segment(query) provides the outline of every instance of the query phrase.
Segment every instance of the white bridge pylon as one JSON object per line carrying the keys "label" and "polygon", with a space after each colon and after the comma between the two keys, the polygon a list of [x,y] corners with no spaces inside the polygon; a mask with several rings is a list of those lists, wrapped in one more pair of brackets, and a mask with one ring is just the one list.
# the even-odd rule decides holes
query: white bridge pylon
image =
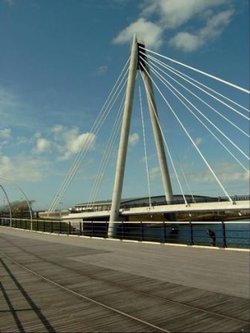
{"label": "white bridge pylon", "polygon": [[[178,212],[230,210],[235,211],[246,210],[250,208],[249,196],[239,199],[229,194],[220,179],[227,179],[210,157],[206,158],[193,136],[195,131],[185,121],[190,114],[195,126],[198,124],[205,133],[230,155],[226,163],[232,159],[237,163],[236,167],[241,169],[236,175],[241,182],[247,180],[249,176],[249,164],[248,143],[250,138],[248,124],[250,112],[248,108],[235,101],[200,81],[169,65],[170,61],[217,81],[237,90],[241,94],[236,97],[245,98],[242,93],[250,94],[250,91],[226,81],[148,49],[134,37],[131,48],[131,54],[92,127],[90,133],[97,135],[110,113],[111,109],[116,111],[112,130],[103,159],[100,164],[97,176],[93,183],[86,209],[82,210],[82,218],[92,219],[103,217],[109,221],[108,237],[113,237],[116,233],[116,225],[125,215],[129,215],[162,213],[171,214],[174,220]],[[160,206],[152,205],[150,183],[150,177],[144,128],[142,99],[140,87],[139,92],[145,161],[148,186],[148,207],[132,207],[124,209],[122,202],[122,196],[131,121],[133,109],[134,90],[138,71],[144,85],[150,118],[159,165],[166,204]],[[205,202],[195,202],[193,195],[180,161],[175,164],[169,143],[163,131],[169,123],[173,124],[172,120],[177,125],[177,129],[181,130],[184,137],[206,165],[209,177],[220,187],[223,201]],[[111,203],[100,212],[96,207],[100,186],[117,138],[120,130],[120,137],[114,180]],[[87,142],[83,142],[82,146],[67,174],[63,183],[57,192],[47,212],[53,212],[58,205],[77,172],[82,160],[90,149],[92,141],[90,136]],[[154,96],[154,92],[165,106],[166,116],[170,115],[170,121],[167,120],[160,122]],[[184,203],[175,204],[171,181],[176,180]],[[126,91],[119,106],[115,103],[124,91],[124,87]],[[193,199],[190,204],[185,194],[186,190]],[[170,179],[169,166],[177,179]],[[79,213],[69,214],[71,219],[77,218]],[[169,95],[173,97],[174,101],[170,100]],[[175,109],[175,104],[181,106]],[[215,122],[210,116],[214,116]],[[165,93],[161,92],[163,87]]]}
{"label": "white bridge pylon", "polygon": [[145,88],[150,115],[157,152],[161,173],[162,180],[165,197],[167,202],[171,202],[173,198],[173,194],[164,147],[162,135],[159,127],[156,103],[155,103],[151,80],[149,74],[149,69],[145,62],[144,65],[146,70],[140,68],[139,57],[139,45],[144,49],[144,45],[138,43],[136,36],[134,35],[132,44],[129,69],[123,115],[121,133],[116,168],[112,199],[108,235],[110,237],[114,236],[116,232],[115,227],[115,222],[119,221],[120,211],[120,207],[126,160],[130,125],[133,103],[134,90],[136,75],[138,68],[143,74],[143,80]]}

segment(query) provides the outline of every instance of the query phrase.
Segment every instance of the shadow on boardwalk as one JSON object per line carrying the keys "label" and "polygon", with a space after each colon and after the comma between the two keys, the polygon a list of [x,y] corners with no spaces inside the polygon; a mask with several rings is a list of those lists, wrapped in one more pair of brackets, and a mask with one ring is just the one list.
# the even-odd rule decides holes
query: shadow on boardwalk
{"label": "shadow on boardwalk", "polygon": [[[19,313],[24,312],[33,312],[36,316],[38,320],[42,323],[44,327],[44,331],[52,332],[56,332],[56,331],[40,310],[32,299],[20,283],[16,277],[8,266],[3,259],[0,258],[0,262],[2,266],[5,270],[8,276],[7,279],[7,285],[10,285],[11,281],[16,287],[18,292],[15,293],[15,297],[12,302],[13,294],[9,295],[9,290],[12,291],[12,288],[6,288],[2,282],[0,282],[0,288],[1,290],[8,309],[0,311],[1,312],[8,312],[12,315],[17,327],[20,332],[26,332],[26,331],[21,319],[19,317]],[[24,303],[27,303],[28,307],[21,308],[17,308],[14,304],[16,301],[16,297],[20,298],[20,295],[24,299]]]}

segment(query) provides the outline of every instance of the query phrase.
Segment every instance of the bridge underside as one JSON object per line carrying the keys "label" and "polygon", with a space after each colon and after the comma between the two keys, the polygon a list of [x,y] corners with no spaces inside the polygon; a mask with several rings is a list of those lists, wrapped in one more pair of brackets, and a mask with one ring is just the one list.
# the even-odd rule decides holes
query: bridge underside
{"label": "bridge underside", "polygon": [[[231,213],[236,216],[247,215],[249,216],[250,210],[250,200],[240,200],[233,203],[225,201],[219,202],[194,203],[186,205],[184,204],[160,205],[148,207],[138,207],[124,208],[120,209],[120,220],[137,220],[139,216],[149,220],[155,220],[156,217],[164,219],[168,219],[171,213],[180,213],[191,214],[204,213],[206,212],[211,213],[215,212],[216,214],[224,212]],[[110,215],[110,210],[102,210],[98,211],[92,211],[77,213],[71,213],[61,218],[67,220],[73,220],[77,219],[86,220],[107,220]]]}

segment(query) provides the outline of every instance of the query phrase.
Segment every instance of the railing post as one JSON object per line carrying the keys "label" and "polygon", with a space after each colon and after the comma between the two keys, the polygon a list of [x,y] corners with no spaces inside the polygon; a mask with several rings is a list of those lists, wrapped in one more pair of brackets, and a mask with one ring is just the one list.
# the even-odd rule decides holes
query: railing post
{"label": "railing post", "polygon": [[121,237],[123,241],[124,238],[124,221],[122,221],[122,230]]}
{"label": "railing post", "polygon": [[223,247],[226,248],[227,246],[226,234],[226,230],[224,221],[221,221],[222,227],[223,241]]}
{"label": "railing post", "polygon": [[144,232],[143,226],[143,222],[141,220],[140,222],[140,241],[143,241],[143,236],[144,236],[143,232]]}
{"label": "railing post", "polygon": [[108,225],[109,227],[108,222],[106,219],[105,224],[105,228],[106,226],[105,233],[105,238],[109,237],[108,236]]}
{"label": "railing post", "polygon": [[166,243],[166,237],[167,239],[166,230],[166,224],[164,220],[163,222],[163,242]]}
{"label": "railing post", "polygon": [[70,236],[71,232],[71,220],[68,225],[68,233]]}
{"label": "railing post", "polygon": [[191,221],[189,222],[190,228],[190,245],[194,245],[193,229],[193,225]]}

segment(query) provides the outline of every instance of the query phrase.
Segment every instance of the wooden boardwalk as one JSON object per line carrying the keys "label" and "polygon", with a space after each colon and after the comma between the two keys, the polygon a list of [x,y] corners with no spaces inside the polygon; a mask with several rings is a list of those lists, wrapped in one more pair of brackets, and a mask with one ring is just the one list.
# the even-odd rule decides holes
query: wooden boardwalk
{"label": "wooden boardwalk", "polygon": [[0,332],[178,332],[250,332],[249,320],[250,316],[249,289],[249,252],[209,248],[137,243],[106,240],[89,239],[82,237],[51,235],[0,227],[0,252],[1,256],[0,275],[1,296],[0,301]]}

